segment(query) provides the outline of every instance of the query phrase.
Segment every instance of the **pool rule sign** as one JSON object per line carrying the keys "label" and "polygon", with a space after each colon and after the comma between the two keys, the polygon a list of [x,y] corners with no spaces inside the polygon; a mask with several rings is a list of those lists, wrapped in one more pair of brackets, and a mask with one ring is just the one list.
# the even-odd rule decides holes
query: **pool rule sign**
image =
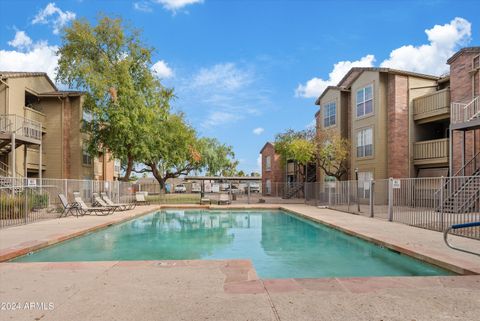
{"label": "pool rule sign", "polygon": [[392,182],[392,188],[395,189],[400,189],[401,187],[401,183],[400,179],[393,179]]}

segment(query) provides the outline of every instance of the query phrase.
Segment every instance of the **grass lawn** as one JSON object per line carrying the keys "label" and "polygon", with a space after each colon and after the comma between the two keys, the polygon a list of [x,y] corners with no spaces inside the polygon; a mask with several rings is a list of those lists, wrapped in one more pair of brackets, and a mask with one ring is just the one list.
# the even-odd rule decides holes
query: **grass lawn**
{"label": "grass lawn", "polygon": [[193,194],[168,194],[150,195],[146,196],[146,200],[152,203],[175,204],[198,204],[200,201],[200,193],[197,193]]}

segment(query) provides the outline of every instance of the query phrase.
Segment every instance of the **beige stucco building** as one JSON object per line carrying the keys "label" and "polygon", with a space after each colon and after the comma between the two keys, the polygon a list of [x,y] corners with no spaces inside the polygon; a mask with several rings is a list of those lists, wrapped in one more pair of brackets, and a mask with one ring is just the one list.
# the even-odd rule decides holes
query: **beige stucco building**
{"label": "beige stucco building", "polygon": [[81,92],[59,90],[47,75],[42,72],[0,72],[0,176],[59,178],[68,179],[86,179],[113,180],[117,178],[120,170],[118,162],[114,161],[108,153],[99,152],[98,157],[91,158],[83,148],[86,134],[81,131],[83,115],[82,105],[84,97]]}

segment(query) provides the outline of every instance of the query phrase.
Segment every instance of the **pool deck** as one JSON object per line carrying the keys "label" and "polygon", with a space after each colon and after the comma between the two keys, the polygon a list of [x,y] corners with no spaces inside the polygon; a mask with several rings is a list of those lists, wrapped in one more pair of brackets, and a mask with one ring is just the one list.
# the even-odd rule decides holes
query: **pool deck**
{"label": "pool deck", "polygon": [[[480,275],[429,277],[388,277],[260,280],[249,260],[227,260],[211,261],[186,261],[76,262],[41,263],[0,263],[0,302],[18,302],[22,308],[13,312],[0,309],[1,320],[392,320],[475,320],[480,314]],[[237,206],[223,206],[219,208],[282,208],[357,236],[464,274],[480,274],[480,257],[452,250],[444,245],[441,233],[415,228],[400,224],[299,204],[254,204]],[[54,243],[139,216],[160,208],[160,206],[143,206],[131,211],[100,217],[91,216],[40,221],[32,224],[0,230],[0,262]],[[479,251],[480,241],[453,236],[451,241],[461,247]],[[39,303],[29,309],[25,309],[25,302]],[[53,310],[48,309],[48,303],[53,303]]]}

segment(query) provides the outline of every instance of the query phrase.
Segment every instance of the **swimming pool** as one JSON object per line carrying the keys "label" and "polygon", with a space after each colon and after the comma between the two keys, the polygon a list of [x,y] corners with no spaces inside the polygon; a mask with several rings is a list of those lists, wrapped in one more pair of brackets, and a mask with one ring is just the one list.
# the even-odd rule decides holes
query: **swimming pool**
{"label": "swimming pool", "polygon": [[171,260],[194,259],[251,259],[257,272],[261,278],[310,278],[327,277],[449,275],[453,273],[437,267],[378,246],[371,243],[330,228],[282,211],[273,211],[166,210],[157,212],[74,239],[61,243],[13,260],[17,262],[98,261],[119,260]]}

